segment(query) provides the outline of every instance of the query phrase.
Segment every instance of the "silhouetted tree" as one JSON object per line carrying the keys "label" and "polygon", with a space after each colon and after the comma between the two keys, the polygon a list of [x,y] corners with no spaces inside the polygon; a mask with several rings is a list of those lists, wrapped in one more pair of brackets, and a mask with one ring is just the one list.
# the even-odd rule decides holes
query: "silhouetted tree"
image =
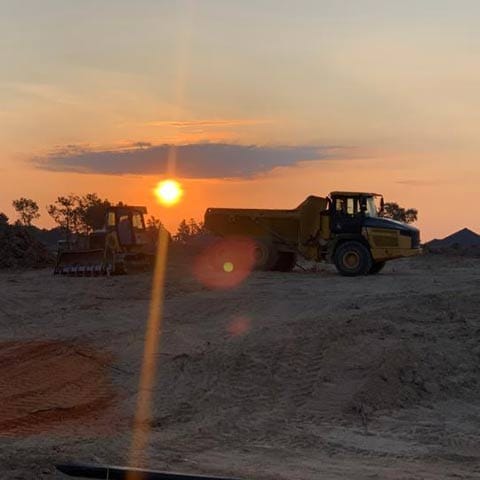
{"label": "silhouetted tree", "polygon": [[176,232],[173,237],[174,241],[182,243],[186,242],[190,236],[190,230],[185,219],[183,219],[179,225]]}
{"label": "silhouetted tree", "polygon": [[147,231],[148,230],[154,231],[158,232],[161,226],[163,226],[162,222],[160,220],[153,216],[151,216],[147,219],[146,224]]}
{"label": "silhouetted tree", "polygon": [[172,241],[171,235],[160,220],[153,216],[150,216],[146,222],[146,231],[149,236],[152,243],[156,244],[159,236],[159,232],[162,230],[167,236],[169,242]]}
{"label": "silhouetted tree", "polygon": [[53,204],[47,205],[47,212],[59,226],[65,230],[66,234],[66,240],[69,241],[71,233],[78,233],[78,209],[77,211],[79,197],[72,194],[68,196],[59,196]]}
{"label": "silhouetted tree", "polygon": [[401,207],[397,203],[393,202],[388,202],[384,204],[383,212],[381,212],[381,216],[395,220],[400,221],[407,223],[412,223],[418,220],[418,210],[413,208],[406,209]]}
{"label": "silhouetted tree", "polygon": [[176,233],[173,237],[173,240],[180,243],[185,243],[198,235],[202,235],[205,231],[204,224],[201,222],[197,222],[192,218],[187,222],[184,218],[180,223]]}
{"label": "silhouetted tree", "polygon": [[83,196],[80,196],[71,194],[67,196],[61,196],[52,204],[47,206],[47,211],[50,215],[60,227],[64,228],[67,233],[67,241],[71,233],[80,234],[88,234],[91,230],[103,228],[105,218],[106,210],[111,204],[109,201],[100,199],[96,193],[90,193]]}
{"label": "silhouetted tree", "polygon": [[104,200],[100,199],[96,193],[89,193],[79,198],[77,207],[79,220],[81,229],[84,233],[88,233],[92,230],[96,230],[101,229],[104,225],[107,208],[112,204],[106,199]]}
{"label": "silhouetted tree", "polygon": [[34,200],[23,197],[13,201],[12,205],[18,214],[19,216],[19,223],[24,226],[31,226],[33,221],[34,220],[40,217],[38,204]]}
{"label": "silhouetted tree", "polygon": [[8,227],[8,218],[5,214],[0,212],[0,229]]}

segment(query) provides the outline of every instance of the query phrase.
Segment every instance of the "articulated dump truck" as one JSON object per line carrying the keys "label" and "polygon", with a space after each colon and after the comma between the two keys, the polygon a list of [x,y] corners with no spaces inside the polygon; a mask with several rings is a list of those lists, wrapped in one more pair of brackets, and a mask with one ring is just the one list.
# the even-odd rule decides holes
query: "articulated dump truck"
{"label": "articulated dump truck", "polygon": [[216,236],[227,238],[250,238],[255,244],[255,268],[262,270],[289,271],[293,269],[299,256],[312,261],[334,263],[339,273],[346,276],[373,274],[380,272],[388,260],[416,255],[421,252],[419,230],[410,225],[382,217],[383,199],[381,195],[371,193],[349,192],[333,192],[327,197],[310,196],[295,209],[289,210],[219,208],[209,208],[205,214],[205,227]]}

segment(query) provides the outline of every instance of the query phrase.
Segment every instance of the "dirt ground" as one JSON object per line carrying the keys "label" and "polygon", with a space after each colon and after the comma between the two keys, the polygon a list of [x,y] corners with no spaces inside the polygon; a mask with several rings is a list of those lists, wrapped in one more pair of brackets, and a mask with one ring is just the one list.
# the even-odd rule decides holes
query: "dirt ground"
{"label": "dirt ground", "polygon": [[[164,317],[148,448],[141,453],[142,463],[152,468],[258,479],[480,479],[480,259],[429,256],[390,263],[380,275],[361,278],[342,278],[326,265],[316,271],[298,269],[291,273],[255,272],[239,285],[221,290],[201,284],[190,271],[191,260],[182,260],[178,252],[169,264]],[[6,272],[0,273],[0,470],[2,479],[61,479],[52,466],[60,462],[127,464],[151,288],[150,274],[105,278],[54,278],[49,270]]]}

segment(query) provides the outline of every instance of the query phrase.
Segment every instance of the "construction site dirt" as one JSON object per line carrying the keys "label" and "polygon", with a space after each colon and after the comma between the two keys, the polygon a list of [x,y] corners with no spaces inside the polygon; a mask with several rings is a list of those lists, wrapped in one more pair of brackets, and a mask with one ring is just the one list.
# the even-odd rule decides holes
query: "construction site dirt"
{"label": "construction site dirt", "polygon": [[[140,456],[143,467],[259,479],[403,479],[480,478],[480,258],[430,255],[390,262],[380,275],[350,278],[338,276],[332,266],[305,264],[291,272],[256,272],[225,289],[201,280],[192,270],[195,260],[177,251],[168,261],[165,303],[149,432],[149,443]],[[126,465],[130,456],[131,436],[150,300],[152,273],[93,278],[55,277],[49,269],[20,271],[4,270],[0,272],[0,456],[2,479],[63,479],[54,470],[54,463],[76,462]]]}

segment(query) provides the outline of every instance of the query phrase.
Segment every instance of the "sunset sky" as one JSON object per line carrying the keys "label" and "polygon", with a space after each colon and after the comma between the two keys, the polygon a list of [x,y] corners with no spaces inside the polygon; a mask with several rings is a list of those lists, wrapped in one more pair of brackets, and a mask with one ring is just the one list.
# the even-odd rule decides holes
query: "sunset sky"
{"label": "sunset sky", "polygon": [[[201,219],[206,206],[290,208],[310,194],[324,195],[335,189],[383,192],[386,200],[418,208],[423,240],[441,237],[465,226],[479,231],[480,131],[480,2],[471,0],[364,0],[260,1],[62,0],[0,0],[0,179],[0,210],[15,218],[10,201],[21,196],[33,197],[43,209],[39,225],[52,226],[44,207],[59,195],[94,192],[111,200],[147,205],[150,213],[163,220],[172,231],[183,217]],[[180,204],[167,210],[156,203],[152,191],[158,181],[168,176],[179,177],[186,192]]]}

